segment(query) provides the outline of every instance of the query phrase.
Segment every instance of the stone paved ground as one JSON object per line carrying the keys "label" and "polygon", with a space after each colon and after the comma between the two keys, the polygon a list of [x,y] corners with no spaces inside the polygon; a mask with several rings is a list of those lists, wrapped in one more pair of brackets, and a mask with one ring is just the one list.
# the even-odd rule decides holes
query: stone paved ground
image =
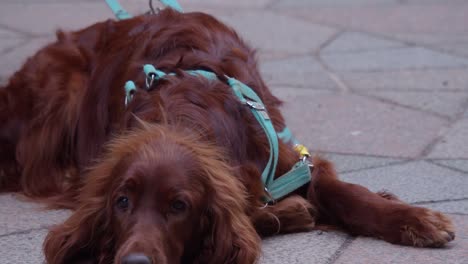
{"label": "stone paved ground", "polygon": [[[468,0],[305,0],[186,0],[181,3],[189,10],[200,10],[214,14],[237,29],[253,47],[258,48],[261,68],[265,78],[273,91],[285,101],[284,111],[290,125],[300,139],[315,151],[323,154],[335,161],[342,176],[347,181],[363,184],[373,190],[387,188],[409,202],[439,210],[449,214],[457,226],[457,238],[445,249],[417,249],[392,245],[372,238],[353,237],[337,232],[314,232],[277,237],[265,240],[263,263],[468,263]],[[102,0],[0,0],[0,81],[4,81],[27,57],[44,44],[54,39],[52,32],[57,28],[75,29],[111,16]],[[49,226],[62,220],[69,214],[64,211],[38,211],[36,205],[19,201],[10,194],[2,194],[0,198],[0,263],[41,263],[41,244]],[[146,11],[146,1],[128,0],[122,2],[133,12]]]}

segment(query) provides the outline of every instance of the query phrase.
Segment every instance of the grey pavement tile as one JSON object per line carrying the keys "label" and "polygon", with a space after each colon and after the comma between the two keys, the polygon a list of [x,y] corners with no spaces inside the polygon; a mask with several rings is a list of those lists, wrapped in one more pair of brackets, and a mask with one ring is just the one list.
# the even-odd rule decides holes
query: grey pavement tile
{"label": "grey pavement tile", "polygon": [[451,217],[454,221],[456,229],[456,237],[454,241],[450,243],[444,248],[439,249],[433,248],[421,248],[407,247],[389,244],[385,242],[371,238],[358,237],[340,256],[334,264],[351,264],[374,263],[387,264],[404,263],[408,263],[453,264],[468,264],[468,237],[468,216],[460,216],[452,215]]}
{"label": "grey pavement tile", "polygon": [[458,201],[452,201],[433,203],[419,205],[421,206],[435,210],[446,213],[457,214],[461,214],[468,215],[468,199],[464,200]]}
{"label": "grey pavement tile", "polygon": [[293,8],[316,7],[345,7],[356,6],[367,5],[365,6],[372,5],[380,5],[385,4],[383,5],[393,4],[397,3],[397,0],[355,0],[351,1],[347,0],[301,0],[287,1],[281,0],[283,1],[277,1],[274,5],[274,7],[279,9],[282,8]]}
{"label": "grey pavement tile", "polygon": [[431,5],[426,1],[421,1],[415,4],[383,5],[347,5],[322,7],[318,6],[304,6],[300,8],[295,8],[283,9],[281,13],[288,13],[293,16],[300,16],[307,20],[352,30],[370,32],[380,35],[409,34],[419,34],[462,35],[468,33],[468,28],[465,26],[468,22],[468,16],[466,16],[468,5],[467,1],[458,1],[453,4],[447,4],[448,1],[433,0]]}
{"label": "grey pavement tile", "polygon": [[389,165],[397,163],[404,161],[404,159],[391,158],[381,157],[377,157],[357,155],[347,155],[331,153],[327,153],[322,156],[332,161],[334,165],[336,170],[340,173],[359,170]]}
{"label": "grey pavement tile", "polygon": [[332,68],[337,71],[379,71],[398,70],[424,68],[449,68],[464,67],[468,66],[468,59],[462,58],[441,53],[419,47],[411,47],[407,48],[371,51],[366,51],[354,53],[345,53],[323,54],[322,57],[325,62]]}
{"label": "grey pavement tile", "polygon": [[[57,29],[72,30],[76,30],[110,18],[114,18],[112,13],[104,1],[87,1],[76,4],[72,4],[60,1],[46,3],[36,2],[15,2],[1,3],[0,14],[0,24],[6,25],[32,34],[49,34],[54,33]],[[130,13],[135,14],[145,13],[148,9],[147,1],[132,1],[126,0],[121,2]]]}
{"label": "grey pavement tile", "polygon": [[405,106],[412,107],[450,117],[454,117],[458,114],[463,111],[468,98],[468,90],[465,92],[415,92],[393,91],[387,91],[367,92],[367,94],[394,102]]}
{"label": "grey pavement tile", "polygon": [[12,50],[19,45],[20,45],[26,41],[25,39],[15,37],[13,38],[4,38],[0,36],[0,59],[3,53],[4,54]]}
{"label": "grey pavement tile", "polygon": [[[258,0],[254,1],[248,0],[240,0],[236,1],[222,0],[180,0],[179,2],[184,9],[194,7],[215,6],[219,6],[227,9],[232,8],[262,8],[266,6],[272,2],[272,0]],[[197,9],[200,11],[205,11],[203,10]],[[158,1],[153,1],[156,2]]]}
{"label": "grey pavement tile", "polygon": [[417,161],[403,164],[342,174],[340,178],[345,181],[362,185],[368,188],[372,191],[388,190],[398,196],[404,201],[412,203],[417,202],[441,201],[442,200],[468,198],[468,176],[467,174],[451,170],[423,161]]}
{"label": "grey pavement tile", "polygon": [[271,60],[260,63],[260,69],[263,77],[269,86],[292,86],[307,87],[313,89],[325,89],[338,90],[336,84],[332,81],[328,75],[317,61],[316,59],[310,56],[304,57],[296,57],[287,59]]}
{"label": "grey pavement tile", "polygon": [[336,93],[325,91],[317,91],[306,89],[283,88],[272,91],[285,102],[283,112],[290,127],[304,143],[313,151],[374,155],[392,157],[417,157],[433,139],[439,135],[439,131],[448,124],[446,120],[420,112],[380,102],[365,97],[344,93]]}
{"label": "grey pavement tile", "polygon": [[0,240],[0,255],[2,259],[0,263],[11,264],[40,264],[44,262],[44,257],[42,251],[42,244],[45,237],[47,233],[47,230],[38,230],[20,234],[1,237]]}
{"label": "grey pavement tile", "polygon": [[446,160],[441,159],[437,160],[431,160],[431,162],[444,166],[456,169],[457,170],[463,171],[467,173],[468,173],[468,159],[454,159]]}
{"label": "grey pavement tile", "polygon": [[252,11],[248,12],[239,12],[229,16],[221,16],[221,20],[234,27],[244,39],[254,47],[262,51],[281,51],[290,53],[301,54],[314,51],[329,38],[336,33],[335,29],[323,26],[315,25],[306,21],[276,14],[267,11],[255,12]]}
{"label": "grey pavement tile", "polygon": [[306,233],[302,233],[279,236],[272,237],[264,240],[263,245],[263,256],[260,261],[261,264],[282,264],[286,263],[290,264],[321,263],[327,263],[348,237],[348,236],[343,233],[333,232],[310,232]]}
{"label": "grey pavement tile", "polygon": [[55,40],[51,37],[45,37],[43,38],[34,38],[29,42],[15,48],[8,53],[0,55],[0,62],[1,60],[0,69],[0,76],[3,78],[7,78],[16,71],[19,70],[22,65],[26,60],[28,58],[35,54],[39,49],[45,46],[45,45]]}
{"label": "grey pavement tile", "polygon": [[442,140],[437,144],[429,155],[430,158],[449,158],[453,159],[460,158],[468,158],[468,119],[463,119],[456,123],[444,136]]}
{"label": "grey pavement tile", "polygon": [[464,44],[468,43],[468,35],[465,34],[435,33],[413,32],[411,33],[392,33],[389,37],[414,44],[424,44],[430,46],[443,47],[446,45],[451,46],[449,45]]}
{"label": "grey pavement tile", "polygon": [[438,46],[434,45],[435,46],[441,50],[445,51],[450,53],[457,54],[461,55],[465,57],[468,57],[468,42],[466,43],[456,43],[450,44],[436,45]]}
{"label": "grey pavement tile", "polygon": [[392,90],[415,91],[456,91],[463,90],[468,91],[468,78],[467,69],[428,69],[424,70],[403,70],[367,73],[368,72],[343,72],[338,74],[344,81],[348,85],[354,90],[372,90],[387,91]]}
{"label": "grey pavement tile", "polygon": [[0,196],[0,235],[3,235],[24,230],[41,228],[45,226],[49,226],[60,222],[70,215],[68,210],[45,210],[38,204],[27,202],[22,202],[15,198],[10,194],[4,194]]}
{"label": "grey pavement tile", "polygon": [[358,32],[346,32],[342,34],[323,49],[322,52],[326,53],[347,52],[356,52],[374,50],[388,49],[395,48],[401,48],[406,46],[403,42],[392,41],[380,38],[373,37],[373,36]]}
{"label": "grey pavement tile", "polygon": [[[1,28],[1,24],[0,26],[0,43],[4,41],[5,39],[12,38],[18,38],[22,37],[22,35],[17,33],[13,32],[12,31],[7,29]],[[0,5],[1,7],[1,3]]]}

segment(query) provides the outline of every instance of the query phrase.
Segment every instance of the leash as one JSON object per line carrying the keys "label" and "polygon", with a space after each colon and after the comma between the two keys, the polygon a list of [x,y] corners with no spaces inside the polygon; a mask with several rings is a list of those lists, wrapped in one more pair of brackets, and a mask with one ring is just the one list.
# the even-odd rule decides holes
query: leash
{"label": "leash", "polygon": [[[132,14],[131,16],[120,4],[118,0],[105,0],[107,4],[110,8],[118,20],[123,20],[132,18]],[[182,7],[180,5],[177,0],[158,0],[166,7],[168,7],[182,13],[183,11]],[[152,5],[152,0],[150,0],[149,4],[152,11],[154,13],[154,9]]]}
{"label": "leash", "polygon": [[[306,147],[300,144],[298,140],[292,134],[288,127],[277,133],[269,116],[266,108],[260,97],[250,87],[238,80],[229,76],[225,76],[228,84],[241,103],[249,107],[251,112],[263,129],[267,137],[270,149],[269,159],[262,173],[262,179],[266,195],[265,200],[266,205],[270,204],[310,182],[313,166],[308,159],[310,155]],[[300,160],[294,165],[290,171],[274,180],[274,178],[279,157],[279,143],[278,139],[280,139],[285,143],[293,145],[295,150],[300,154]],[[166,73],[156,69],[152,64],[147,64],[143,66],[143,70],[146,76],[146,90],[150,90],[154,83],[167,76],[176,76],[176,73]],[[131,17],[120,5],[117,0],[105,0],[118,19],[127,19]],[[137,88],[133,81],[127,81],[125,85],[125,106],[127,106],[132,100]],[[218,76],[213,72],[202,70],[188,70],[183,71],[193,76],[200,76],[210,80],[219,80]],[[176,0],[160,0],[164,5],[182,13],[182,9]]]}

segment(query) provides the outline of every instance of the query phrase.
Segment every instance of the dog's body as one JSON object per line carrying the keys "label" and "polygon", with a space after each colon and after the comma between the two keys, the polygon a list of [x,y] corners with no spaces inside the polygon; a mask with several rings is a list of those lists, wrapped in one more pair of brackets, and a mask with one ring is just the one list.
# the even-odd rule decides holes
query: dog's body
{"label": "dog's body", "polygon": [[[235,32],[210,16],[199,13],[180,14],[166,9],[157,15],[147,15],[120,22],[103,22],[74,33],[59,33],[57,42],[42,49],[15,74],[5,88],[0,90],[0,191],[14,190],[56,206],[68,207],[77,210],[68,220],[50,233],[45,244],[45,253],[49,263],[67,263],[84,259],[92,263],[254,263],[259,254],[259,237],[281,233],[305,231],[326,226],[341,228],[353,234],[379,237],[392,243],[417,246],[441,246],[454,238],[453,228],[449,219],[439,213],[405,204],[388,193],[375,194],[362,187],[339,181],[331,165],[326,161],[316,158],[311,183],[302,187],[276,204],[264,207],[261,199],[265,195],[260,175],[268,160],[270,148],[264,132],[247,107],[239,102],[222,78],[226,75],[236,78],[251,87],[262,98],[277,132],[286,126],[279,109],[281,103],[268,89],[260,77],[252,50],[247,47]],[[139,89],[126,108],[124,84],[128,80],[135,80],[138,87],[146,86],[142,66],[147,63],[155,64],[160,70],[177,74],[157,82],[150,90]],[[291,169],[300,157],[290,145],[280,142],[277,177]],[[218,81],[187,75],[183,70],[207,69],[221,77]],[[181,190],[187,191],[169,202],[167,211],[162,203]],[[105,151],[105,145],[110,141],[110,147]]]}

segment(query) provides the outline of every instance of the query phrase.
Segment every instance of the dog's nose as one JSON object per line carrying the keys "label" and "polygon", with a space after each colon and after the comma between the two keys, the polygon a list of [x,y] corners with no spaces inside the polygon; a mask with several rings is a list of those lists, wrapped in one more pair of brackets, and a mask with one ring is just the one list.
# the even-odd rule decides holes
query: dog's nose
{"label": "dog's nose", "polygon": [[135,253],[126,256],[122,258],[122,264],[152,264],[152,263],[151,259],[147,256],[143,254],[139,253]]}

